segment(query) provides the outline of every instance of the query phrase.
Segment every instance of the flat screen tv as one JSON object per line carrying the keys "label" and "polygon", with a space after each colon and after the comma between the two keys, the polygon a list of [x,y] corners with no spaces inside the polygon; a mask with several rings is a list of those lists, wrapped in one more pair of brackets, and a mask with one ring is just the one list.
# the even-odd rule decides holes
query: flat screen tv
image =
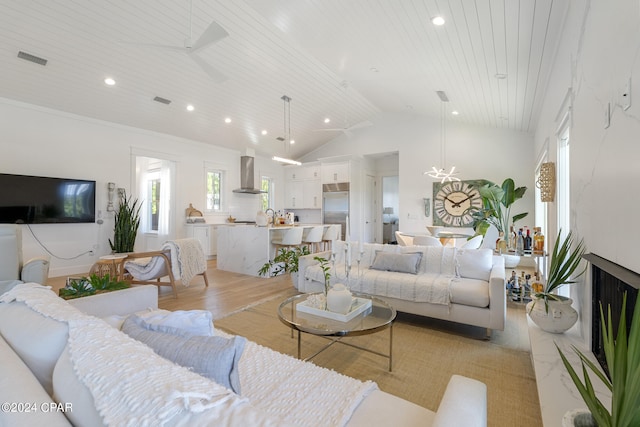
{"label": "flat screen tv", "polygon": [[0,173],[0,223],[19,223],[33,224],[56,223],[90,223],[95,221],[95,181],[8,174]]}

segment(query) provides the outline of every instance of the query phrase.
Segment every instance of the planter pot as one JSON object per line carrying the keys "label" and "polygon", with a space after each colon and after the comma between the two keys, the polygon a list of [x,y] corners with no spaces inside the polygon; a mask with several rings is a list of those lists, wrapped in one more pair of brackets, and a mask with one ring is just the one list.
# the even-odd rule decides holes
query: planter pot
{"label": "planter pot", "polygon": [[560,301],[548,300],[548,313],[545,307],[545,301],[532,295],[532,301],[527,304],[526,309],[529,316],[536,325],[546,332],[557,333],[564,333],[574,325],[578,319],[578,315],[575,309],[571,306],[572,302],[572,298],[560,297]]}
{"label": "planter pot", "polygon": [[342,284],[338,283],[333,286],[328,292],[326,301],[328,310],[337,313],[343,314],[347,314],[351,308],[352,302],[352,296],[350,291]]}
{"label": "planter pot", "polygon": [[576,409],[567,412],[563,417],[562,422],[562,427],[597,427],[595,420],[591,414],[587,409]]}

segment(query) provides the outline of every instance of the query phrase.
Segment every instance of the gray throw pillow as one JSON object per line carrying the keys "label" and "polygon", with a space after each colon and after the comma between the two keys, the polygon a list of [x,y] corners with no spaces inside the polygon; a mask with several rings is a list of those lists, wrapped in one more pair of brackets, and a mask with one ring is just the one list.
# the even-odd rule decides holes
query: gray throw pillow
{"label": "gray throw pillow", "polygon": [[236,336],[230,339],[217,336],[193,336],[189,337],[148,330],[142,326],[142,320],[135,315],[127,317],[121,330],[132,338],[145,344],[151,348],[159,355],[179,365],[183,366],[228,388],[240,395],[239,362],[246,342],[245,338]]}
{"label": "gray throw pillow", "polygon": [[385,271],[400,272],[413,274],[417,274],[420,263],[423,255],[421,252],[407,253],[392,253],[380,251],[377,251],[373,262],[370,267],[372,269]]}

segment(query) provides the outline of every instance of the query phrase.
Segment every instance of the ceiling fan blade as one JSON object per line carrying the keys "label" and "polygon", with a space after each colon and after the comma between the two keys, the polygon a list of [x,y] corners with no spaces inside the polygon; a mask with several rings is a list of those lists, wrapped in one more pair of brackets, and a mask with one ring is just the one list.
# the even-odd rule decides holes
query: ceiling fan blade
{"label": "ceiling fan blade", "polygon": [[188,55],[192,60],[198,64],[203,71],[216,83],[221,83],[227,80],[228,77],[216,69],[201,58],[195,54],[192,53]]}
{"label": "ceiling fan blade", "polygon": [[183,47],[175,46],[158,44],[150,43],[143,43],[133,42],[121,41],[120,43],[136,46],[149,47],[158,49],[169,50],[183,53],[187,50]]}
{"label": "ceiling fan blade", "polygon": [[221,26],[217,22],[213,21],[202,34],[198,40],[197,40],[190,51],[195,52],[213,43],[215,43],[221,40],[229,35],[227,31]]}
{"label": "ceiling fan blade", "polygon": [[374,124],[368,120],[364,120],[366,121],[361,122],[347,128],[347,130],[353,130],[371,126]]}

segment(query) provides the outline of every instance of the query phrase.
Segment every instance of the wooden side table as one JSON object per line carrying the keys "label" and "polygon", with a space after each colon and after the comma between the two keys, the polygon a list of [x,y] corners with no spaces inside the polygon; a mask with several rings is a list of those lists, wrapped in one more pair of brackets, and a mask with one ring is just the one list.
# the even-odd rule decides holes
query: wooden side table
{"label": "wooden side table", "polygon": [[108,274],[114,279],[121,282],[124,278],[124,262],[127,257],[127,254],[118,254],[116,255],[108,255],[100,257],[98,261],[91,267],[90,274],[95,274],[102,277]]}

